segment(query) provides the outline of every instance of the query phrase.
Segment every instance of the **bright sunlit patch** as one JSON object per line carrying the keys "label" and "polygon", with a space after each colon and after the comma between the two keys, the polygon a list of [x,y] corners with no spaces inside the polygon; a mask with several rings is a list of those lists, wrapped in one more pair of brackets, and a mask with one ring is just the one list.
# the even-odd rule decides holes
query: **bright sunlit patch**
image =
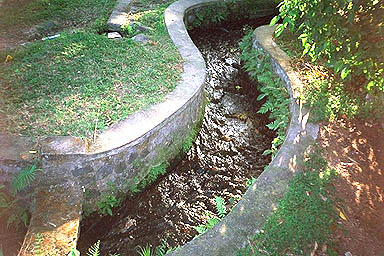
{"label": "bright sunlit patch", "polygon": [[222,226],[220,230],[220,233],[223,234],[227,233],[226,232],[226,225],[225,224],[223,225]]}

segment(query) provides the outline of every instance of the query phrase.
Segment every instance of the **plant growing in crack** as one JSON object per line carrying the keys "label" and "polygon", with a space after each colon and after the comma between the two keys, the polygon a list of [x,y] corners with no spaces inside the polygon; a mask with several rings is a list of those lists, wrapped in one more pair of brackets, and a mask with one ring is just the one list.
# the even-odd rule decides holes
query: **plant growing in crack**
{"label": "plant growing in crack", "polygon": [[108,214],[108,215],[112,216],[113,214],[112,208],[116,207],[120,205],[121,205],[122,199],[117,196],[119,195],[117,195],[119,191],[116,185],[109,181],[107,183],[108,187],[108,191],[102,193],[101,198],[96,204],[101,214],[104,215]]}

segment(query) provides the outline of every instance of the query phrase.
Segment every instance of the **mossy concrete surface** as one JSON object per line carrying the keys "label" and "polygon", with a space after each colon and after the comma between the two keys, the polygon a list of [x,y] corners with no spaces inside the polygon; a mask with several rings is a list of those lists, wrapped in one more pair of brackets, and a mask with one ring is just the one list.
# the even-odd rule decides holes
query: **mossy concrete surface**
{"label": "mossy concrete surface", "polygon": [[62,186],[52,188],[48,191],[37,191],[37,199],[35,212],[31,220],[31,223],[25,238],[21,249],[18,255],[23,256],[48,255],[66,255],[75,247],[79,232],[79,226],[82,210],[82,191],[76,187],[66,187]]}
{"label": "mossy concrete surface", "polygon": [[272,63],[276,73],[280,76],[289,90],[291,101],[290,109],[291,113],[291,119],[286,139],[275,157],[265,171],[258,177],[256,182],[248,189],[241,200],[229,214],[219,223],[215,227],[168,255],[173,256],[186,256],[190,255],[199,256],[213,256],[236,255],[239,249],[245,247],[248,243],[248,238],[256,234],[277,206],[278,202],[286,192],[290,181],[294,175],[302,171],[302,163],[305,152],[310,145],[314,143],[318,133],[319,127],[315,124],[307,123],[310,113],[302,108],[298,98],[302,85],[289,65],[290,59],[284,52],[279,49],[272,39],[274,28],[267,26],[263,26],[256,29],[254,33],[254,42],[253,47],[258,48],[263,48],[272,58]]}

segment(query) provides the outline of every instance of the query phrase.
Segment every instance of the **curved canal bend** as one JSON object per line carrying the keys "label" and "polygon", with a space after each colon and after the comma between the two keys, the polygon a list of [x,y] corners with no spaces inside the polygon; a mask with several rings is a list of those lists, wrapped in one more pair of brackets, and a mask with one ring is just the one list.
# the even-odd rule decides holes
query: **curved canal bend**
{"label": "curved canal bend", "polygon": [[189,32],[192,39],[203,55],[207,65],[207,79],[205,87],[208,101],[201,129],[194,144],[183,160],[171,166],[165,175],[160,177],[156,182],[137,195],[125,199],[121,208],[114,210],[114,216],[99,217],[95,214],[88,217],[81,223],[81,236],[77,247],[84,253],[91,245],[100,239],[102,254],[117,253],[121,255],[135,255],[139,245],[143,247],[147,244],[158,246],[165,238],[169,246],[178,246],[190,241],[197,233],[194,227],[204,223],[206,219],[206,212],[215,213],[215,197],[219,196],[225,199],[228,210],[239,200],[246,189],[246,181],[252,177],[256,178],[270,161],[270,157],[263,156],[262,152],[270,146],[274,134],[264,126],[269,122],[266,116],[257,113],[261,103],[256,100],[258,94],[255,83],[250,81],[247,74],[242,70],[240,65],[238,44],[244,34],[243,26],[247,24],[253,28],[270,22],[270,16],[257,19],[225,24],[207,29],[196,29]]}

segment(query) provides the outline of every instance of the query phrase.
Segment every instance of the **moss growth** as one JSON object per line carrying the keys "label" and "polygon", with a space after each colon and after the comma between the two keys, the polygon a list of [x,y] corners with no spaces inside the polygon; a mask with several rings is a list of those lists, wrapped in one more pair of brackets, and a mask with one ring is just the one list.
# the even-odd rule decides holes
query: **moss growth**
{"label": "moss growth", "polygon": [[[195,122],[190,130],[183,143],[179,142],[181,141],[180,135],[176,136],[176,141],[173,145],[172,148],[166,147],[164,149],[159,155],[157,159],[153,162],[160,164],[153,166],[149,168],[144,177],[137,176],[133,178],[132,182],[128,183],[128,191],[134,194],[139,192],[145,189],[149,185],[156,181],[158,177],[166,173],[167,169],[170,165],[169,152],[176,151],[172,149],[178,148],[182,146],[182,151],[174,157],[173,161],[181,160],[183,156],[187,153],[192,146],[197,137],[199,131],[203,120],[203,115],[206,103],[204,99],[201,110],[200,117],[197,122]],[[136,160],[133,164],[135,169],[142,169],[146,167],[144,165],[140,160]]]}

